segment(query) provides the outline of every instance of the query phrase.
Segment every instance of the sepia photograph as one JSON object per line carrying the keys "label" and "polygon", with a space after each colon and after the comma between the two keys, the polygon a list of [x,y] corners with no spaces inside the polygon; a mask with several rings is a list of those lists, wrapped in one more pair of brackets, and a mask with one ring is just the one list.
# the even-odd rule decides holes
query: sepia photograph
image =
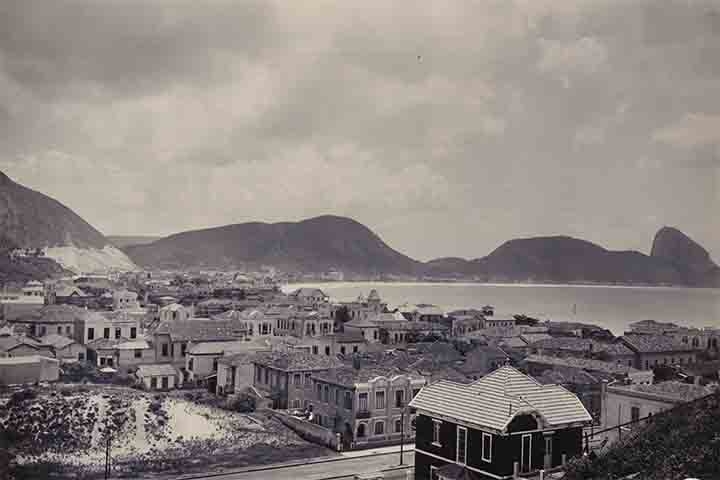
{"label": "sepia photograph", "polygon": [[0,0],[0,480],[720,480],[720,0]]}

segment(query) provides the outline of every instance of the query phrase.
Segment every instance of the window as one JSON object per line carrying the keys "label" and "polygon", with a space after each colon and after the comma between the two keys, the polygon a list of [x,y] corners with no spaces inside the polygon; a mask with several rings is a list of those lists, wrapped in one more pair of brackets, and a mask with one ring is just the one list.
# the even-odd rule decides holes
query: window
{"label": "window", "polygon": [[316,396],[318,400],[321,400],[322,398],[322,386],[320,383],[316,383]]}
{"label": "window", "polygon": [[47,327],[45,326],[41,326],[40,329],[40,336],[45,336],[47,333]]}
{"label": "window", "polygon": [[430,469],[430,480],[439,480],[439,478],[437,473],[438,467],[436,466],[432,466],[431,464]]}
{"label": "window", "polygon": [[631,421],[633,421],[634,422],[639,420],[640,416],[640,408],[635,406],[634,406],[632,407],[631,408]]}
{"label": "window", "polygon": [[169,351],[169,347],[168,344],[165,343],[161,345],[161,355],[165,357],[168,356]]}
{"label": "window", "polygon": [[375,392],[375,408],[378,409],[384,409],[385,407],[385,392],[383,391],[379,391]]}
{"label": "window", "polygon": [[401,433],[402,431],[402,423],[400,419],[396,419],[398,420],[395,420],[395,433]]}
{"label": "window", "polygon": [[109,327],[105,327],[103,330],[103,336],[105,339],[109,339],[110,337],[110,329]]}
{"label": "window", "polygon": [[94,339],[94,328],[90,327],[92,328],[88,328],[87,332],[87,336],[88,340],[89,341]]}
{"label": "window", "polygon": [[181,356],[184,357],[187,355],[187,344],[185,343],[181,343]]}
{"label": "window", "polygon": [[115,339],[119,339],[121,336],[121,330],[120,328],[116,328],[115,331]]}
{"label": "window", "polygon": [[442,421],[433,419],[432,421],[433,423],[433,428],[432,443],[437,446],[441,446],[440,439],[440,432],[441,422]]}
{"label": "window", "polygon": [[141,358],[142,356],[142,350],[140,349],[135,349],[134,352],[134,358]]}
{"label": "window", "polygon": [[396,390],[395,393],[395,408],[402,408],[404,405],[404,390]]}
{"label": "window", "polygon": [[351,392],[347,391],[344,394],[344,408],[348,410],[352,410],[352,396]]}
{"label": "window", "polygon": [[328,385],[324,385],[323,394],[323,401],[327,403],[329,399],[329,387]]}
{"label": "window", "polygon": [[344,355],[346,354],[346,348],[345,346],[341,346],[340,351],[341,354]]}
{"label": "window", "polygon": [[297,409],[301,408],[300,407],[300,400],[298,399],[294,399],[292,404],[292,408]]}
{"label": "window", "polygon": [[367,411],[368,409],[368,393],[360,393],[359,396],[359,411]]}
{"label": "window", "polygon": [[132,339],[136,339],[137,337],[137,328],[135,327],[131,327],[130,332],[130,338]]}
{"label": "window", "polygon": [[217,359],[213,359],[212,370],[214,372],[216,372],[218,367],[218,361]]}
{"label": "window", "polygon": [[71,334],[71,326],[66,326],[66,334],[69,335]]}
{"label": "window", "polygon": [[313,346],[312,349],[312,353],[314,354],[318,354],[319,351],[318,346]]}
{"label": "window", "polygon": [[462,465],[466,464],[467,433],[466,428],[458,426],[456,434],[457,445],[456,452],[456,462]]}
{"label": "window", "polygon": [[301,385],[302,381],[302,376],[299,374],[294,374],[293,379],[294,386],[295,385]]}
{"label": "window", "polygon": [[492,435],[484,432],[482,434],[482,446],[481,457],[483,461],[488,462],[492,462]]}
{"label": "window", "polygon": [[60,335],[62,334],[62,326],[58,326],[57,329],[57,334]]}
{"label": "window", "polygon": [[151,383],[150,384],[152,389],[156,389],[157,387],[157,379],[156,377],[152,377],[151,379]]}
{"label": "window", "polygon": [[358,351],[358,346],[353,346],[353,353],[357,353]]}
{"label": "window", "polygon": [[379,331],[375,330],[373,332],[373,339],[376,340],[378,339],[378,332]]}
{"label": "window", "polygon": [[330,348],[331,347],[327,346],[325,348],[325,354],[326,356],[330,356]]}
{"label": "window", "polygon": [[194,365],[194,358],[190,358],[188,364],[188,369],[189,371],[193,371]]}
{"label": "window", "polygon": [[334,393],[335,391],[335,404],[339,406],[340,406],[341,402],[340,388],[335,388]]}
{"label": "window", "polygon": [[104,357],[102,357],[99,359],[100,363],[101,366],[105,366],[106,364],[106,358]]}
{"label": "window", "polygon": [[546,436],[545,439],[545,456],[547,456],[552,460],[553,438],[552,436]]}
{"label": "window", "polygon": [[167,377],[161,377],[161,381],[162,389],[168,389],[169,385],[169,378]]}
{"label": "window", "polygon": [[377,435],[383,435],[384,433],[384,428],[385,424],[384,421],[379,421],[375,423],[374,428],[374,434]]}
{"label": "window", "polygon": [[311,373],[305,373],[305,385],[308,385],[308,387],[311,383]]}
{"label": "window", "polygon": [[80,361],[84,361],[85,359],[85,354],[83,352],[79,352],[78,355],[78,360]]}

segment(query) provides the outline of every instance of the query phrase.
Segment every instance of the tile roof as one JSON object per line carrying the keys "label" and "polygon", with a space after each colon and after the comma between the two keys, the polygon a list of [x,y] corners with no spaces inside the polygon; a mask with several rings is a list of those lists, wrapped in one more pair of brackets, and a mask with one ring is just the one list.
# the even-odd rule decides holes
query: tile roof
{"label": "tile roof", "polygon": [[128,342],[130,340],[121,337],[117,339],[113,338],[99,338],[91,341],[87,343],[87,348],[95,350],[103,350],[114,349],[120,344]]}
{"label": "tile roof", "polygon": [[447,381],[439,381],[423,388],[419,394],[410,402],[410,406],[416,408],[420,411],[447,417],[483,428],[503,433],[515,416],[535,412],[542,418],[545,428],[560,427],[578,422],[585,423],[593,419],[575,395],[558,385],[542,385],[534,379],[509,366],[503,366],[468,386]]}
{"label": "tile roof", "polygon": [[712,387],[708,387],[675,381],[669,381],[653,384],[636,384],[607,387],[616,392],[635,392],[645,394],[662,399],[678,402],[687,402],[710,394],[715,391]]}
{"label": "tile roof", "polygon": [[365,339],[361,332],[354,330],[338,332],[320,337],[326,340],[333,340],[338,343],[360,343],[365,341]]}
{"label": "tile roof", "polygon": [[342,366],[342,367],[331,369],[313,374],[313,378],[338,385],[349,387],[359,383],[365,383],[378,377],[384,377],[390,379],[397,376],[408,376],[417,380],[423,379],[422,377],[416,374],[409,373],[395,367],[375,366],[364,366],[360,369],[356,369],[351,366]]}
{"label": "tile roof", "polygon": [[633,352],[621,343],[605,343],[590,339],[575,337],[554,337],[533,342],[531,348],[572,352],[590,352],[594,353],[603,352],[614,355],[633,355]]}
{"label": "tile roof", "polygon": [[246,331],[242,326],[241,321],[230,320],[206,319],[192,318],[194,319],[164,322],[159,325],[154,333],[159,334],[169,334],[173,341],[185,341],[189,340],[198,341],[214,341],[231,340],[243,337]]}
{"label": "tile roof", "polygon": [[41,338],[42,342],[53,347],[57,349],[61,349],[66,347],[76,342],[72,339],[62,335],[54,334],[50,334]]}
{"label": "tile roof", "polygon": [[613,362],[608,362],[599,360],[575,357],[558,357],[546,355],[530,355],[523,360],[528,363],[534,363],[552,366],[558,366],[571,367],[591,371],[598,371],[613,374],[623,374],[635,373],[639,371],[633,367]]}
{"label": "tile roof", "polygon": [[139,377],[154,376],[174,376],[178,375],[177,369],[170,364],[146,364],[138,366],[138,369],[136,373]]}
{"label": "tile roof", "polygon": [[695,350],[689,345],[683,343],[671,336],[659,335],[627,334],[620,338],[631,349],[641,353],[677,352],[687,352]]}
{"label": "tile roof", "polygon": [[567,368],[560,368],[562,369],[547,370],[539,376],[535,377],[537,381],[543,384],[550,384],[565,385],[569,384],[582,385],[596,385],[601,381],[589,373],[582,370]]}
{"label": "tile roof", "polygon": [[142,340],[131,340],[117,344],[116,348],[119,350],[129,350],[144,349],[148,349],[152,348],[148,341]]}
{"label": "tile roof", "polygon": [[242,350],[245,346],[245,342],[241,340],[236,340],[232,341],[204,342],[194,344],[187,353],[195,355],[212,354],[222,355],[225,353],[236,352]]}
{"label": "tile roof", "polygon": [[27,313],[19,316],[13,321],[24,323],[73,323],[77,320],[82,319],[86,319],[92,317],[103,317],[97,312],[71,305],[62,305],[48,305],[36,311]]}
{"label": "tile roof", "polygon": [[218,363],[232,366],[247,365],[252,364],[254,361],[258,352],[259,351],[254,351],[250,352],[235,353],[230,355],[223,356],[218,359]]}
{"label": "tile roof", "polygon": [[288,371],[298,371],[321,370],[333,368],[340,368],[343,364],[337,358],[326,356],[315,355],[304,352],[294,351],[296,352],[282,352],[277,351],[273,352],[259,352],[253,362],[260,365],[269,366],[278,369]]}
{"label": "tile roof", "polygon": [[6,352],[20,345],[27,345],[35,349],[39,348],[40,343],[30,338],[25,336],[11,335],[4,335],[0,337],[0,352]]}

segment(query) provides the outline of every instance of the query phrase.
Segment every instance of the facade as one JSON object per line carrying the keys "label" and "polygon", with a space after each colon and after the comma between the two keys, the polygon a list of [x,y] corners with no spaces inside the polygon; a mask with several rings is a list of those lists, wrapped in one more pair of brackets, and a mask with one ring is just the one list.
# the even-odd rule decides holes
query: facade
{"label": "facade", "polygon": [[467,385],[442,380],[425,387],[409,404],[417,410],[415,461],[415,479],[436,479],[442,471],[455,470],[468,471],[480,478],[509,479],[518,473],[532,475],[541,469],[548,470],[562,465],[564,460],[581,454],[583,428],[591,423],[592,418],[577,397],[565,389],[555,385],[543,385],[509,366],[504,366],[479,380]]}
{"label": "facade", "polygon": [[244,389],[253,385],[254,381],[254,363],[255,353],[260,352],[264,352],[268,353],[268,350],[262,349],[262,347],[254,347],[251,351],[223,356],[218,359],[216,393],[219,395],[229,395],[241,392]]}
{"label": "facade", "polygon": [[328,296],[321,290],[317,288],[300,288],[289,294],[288,297],[291,301],[299,305],[317,307],[321,304],[327,304],[328,300]]}
{"label": "facade", "polygon": [[628,365],[598,360],[575,357],[563,357],[533,355],[529,355],[523,362],[526,366],[529,374],[533,376],[541,375],[543,372],[557,368],[580,370],[590,373],[600,379],[615,380],[630,384],[653,384],[654,374],[652,370],[639,370]]}
{"label": "facade", "polygon": [[254,366],[254,380],[253,385],[259,390],[272,398],[273,408],[281,409],[296,408],[306,408],[312,398],[313,388],[312,374],[321,371],[341,367],[342,363],[334,357],[315,355],[297,351],[289,352],[276,352],[258,353],[253,360]]}
{"label": "facade", "polygon": [[387,303],[383,302],[377,290],[374,289],[369,292],[367,299],[361,294],[355,301],[349,302],[341,302],[333,305],[331,311],[331,317],[336,318],[337,312],[342,308],[346,308],[350,320],[366,320],[386,311],[387,309]]}
{"label": "facade", "polygon": [[[607,429],[645,418],[712,393],[714,389],[673,381],[649,385],[644,385],[602,386],[602,400],[601,423],[603,429]],[[631,424],[620,428],[616,431],[612,430],[604,434],[609,441],[617,440],[623,433],[631,430],[636,426]]]}
{"label": "facade", "polygon": [[554,337],[540,340],[528,345],[527,349],[529,353],[540,355],[565,356],[571,356],[600,359],[629,366],[636,366],[636,354],[622,342],[607,343],[594,340],[574,337]]}
{"label": "facade", "polygon": [[144,364],[150,364],[155,362],[155,352],[152,346],[146,340],[138,339],[120,342],[115,347],[115,363],[118,370],[123,372],[132,373],[137,366]]}
{"label": "facade", "polygon": [[381,342],[380,331],[380,326],[374,321],[367,319],[364,320],[360,319],[355,319],[343,324],[344,331],[358,333],[367,341],[371,343],[377,343]]}
{"label": "facade", "polygon": [[516,324],[516,319],[510,316],[497,317],[493,316],[489,316],[484,318],[484,328],[514,328]]}
{"label": "facade", "polygon": [[135,373],[138,383],[147,390],[170,390],[176,388],[179,382],[179,375],[177,370],[170,364],[150,364],[139,366]]}
{"label": "facade", "polygon": [[0,385],[33,384],[39,382],[51,382],[59,380],[59,360],[39,355],[33,355],[31,356],[9,357],[0,357]]}
{"label": "facade", "polygon": [[37,340],[23,335],[2,335],[0,338],[0,357],[40,356],[44,356],[53,357],[52,347]]}
{"label": "facade", "polygon": [[30,336],[41,337],[50,334],[64,335],[70,337],[74,337],[76,333],[76,322],[92,313],[78,307],[66,305],[47,305],[31,313],[21,315],[13,319],[8,319],[9,324],[22,325]]}
{"label": "facade", "polygon": [[137,293],[124,289],[113,292],[113,306],[114,310],[135,310],[140,308],[140,306]]}
{"label": "facade", "polygon": [[193,312],[191,309],[177,303],[172,303],[159,309],[159,321],[163,322],[186,321],[193,317]]}
{"label": "facade", "polygon": [[4,292],[0,293],[0,318],[7,319],[14,319],[20,316],[32,314],[39,310],[47,304],[46,291],[46,287],[41,283],[37,281],[30,281],[20,291],[12,292]]}
{"label": "facade", "polygon": [[138,338],[142,335],[144,313],[138,316],[126,314],[131,310],[122,310],[124,311],[98,313],[98,312],[87,311],[82,315],[78,316],[75,322],[75,340],[80,343],[87,344],[99,339],[125,339],[134,340]]}
{"label": "facade", "polygon": [[306,338],[301,345],[308,348],[313,354],[317,354],[329,356],[346,355],[363,352],[367,350],[367,342],[358,331],[345,331],[312,338]]}
{"label": "facade", "polygon": [[42,338],[43,343],[51,346],[55,357],[63,363],[78,362],[86,361],[87,356],[87,350],[85,346],[75,341],[74,339],[60,335],[55,334],[51,334]]}
{"label": "facade", "polygon": [[427,383],[421,375],[403,372],[395,368],[379,367],[354,368],[350,365],[340,368],[315,373],[311,376],[313,383],[313,393],[309,403],[312,407],[315,422],[340,434],[345,448],[354,448],[377,444],[395,444],[403,437],[411,440],[413,433],[411,426],[414,416],[406,407],[409,401]]}
{"label": "facade", "polygon": [[692,345],[685,343],[670,336],[662,335],[628,334],[620,337],[620,341],[635,354],[634,366],[639,369],[643,369],[647,370],[659,365],[682,365],[696,362],[696,352]]}
{"label": "facade", "polygon": [[225,355],[231,355],[245,350],[247,343],[242,340],[234,340],[232,341],[210,342],[200,342],[192,345],[188,351],[185,368],[188,372],[187,381],[200,385],[210,376],[217,375],[219,359]]}

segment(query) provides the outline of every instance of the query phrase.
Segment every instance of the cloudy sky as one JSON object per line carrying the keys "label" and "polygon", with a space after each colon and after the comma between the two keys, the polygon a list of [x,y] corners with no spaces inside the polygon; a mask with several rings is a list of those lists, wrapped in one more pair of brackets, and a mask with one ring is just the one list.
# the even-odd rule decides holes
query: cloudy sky
{"label": "cloudy sky", "polygon": [[661,225],[675,225],[702,243],[720,261],[720,5],[717,1],[623,0],[344,1],[36,1],[2,2],[0,9],[0,169],[19,182],[50,195],[68,205],[105,234],[161,234],[237,222],[294,220],[326,213],[351,216],[378,232],[391,246],[419,259],[452,255],[478,258],[512,237],[559,234],[581,237],[614,249],[649,250],[653,234]]}

